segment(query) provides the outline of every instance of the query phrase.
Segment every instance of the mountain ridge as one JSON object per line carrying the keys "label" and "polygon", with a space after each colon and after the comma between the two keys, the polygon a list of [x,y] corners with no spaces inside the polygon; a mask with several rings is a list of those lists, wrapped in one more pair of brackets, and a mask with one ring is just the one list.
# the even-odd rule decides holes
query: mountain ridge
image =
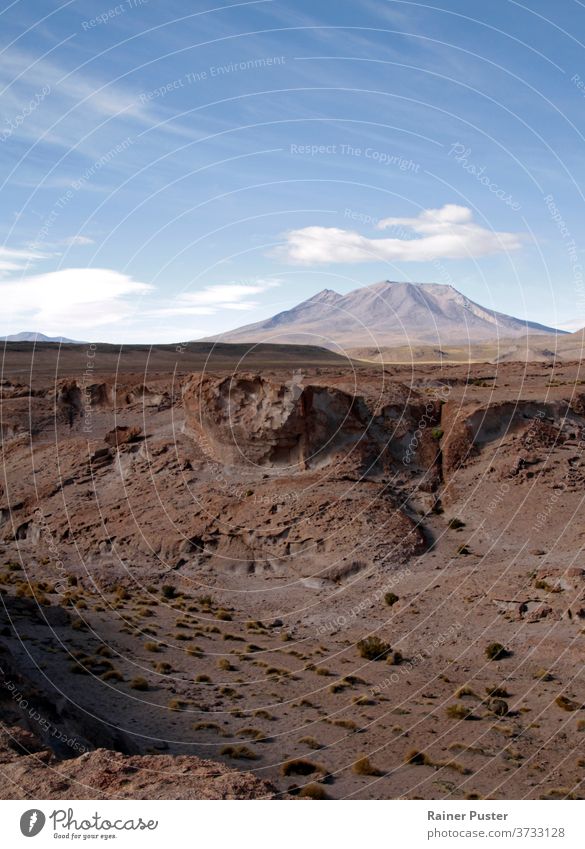
{"label": "mountain ridge", "polygon": [[448,284],[386,281],[358,288],[344,295],[329,289],[324,289],[293,307],[264,320],[207,338],[224,342],[256,342],[272,340],[287,344],[307,343],[310,336],[312,342],[330,348],[380,345],[385,346],[412,344],[438,345],[472,343],[530,334],[566,335],[563,331],[483,307]]}
{"label": "mountain ridge", "polygon": [[0,337],[0,341],[5,342],[46,342],[64,344],[80,344],[80,341],[67,338],[62,336],[50,337],[42,333],[34,331],[23,331],[18,333]]}

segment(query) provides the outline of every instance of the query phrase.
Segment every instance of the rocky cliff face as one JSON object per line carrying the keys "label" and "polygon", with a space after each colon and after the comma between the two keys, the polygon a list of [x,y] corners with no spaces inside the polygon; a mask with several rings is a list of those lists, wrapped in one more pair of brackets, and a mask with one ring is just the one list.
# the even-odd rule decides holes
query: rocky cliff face
{"label": "rocky cliff face", "polygon": [[[432,445],[430,432],[439,419],[440,404],[435,398],[427,399],[397,382],[385,388],[377,395],[329,383],[312,382],[307,384],[291,381],[285,384],[256,374],[246,374],[226,378],[195,375],[186,385],[183,394],[187,428],[214,458],[239,465],[288,467],[295,472],[343,462],[351,457],[356,468],[367,464],[380,470],[397,461],[408,451],[410,462],[419,460],[425,466],[432,462]],[[412,440],[412,435],[419,430],[419,438]]]}

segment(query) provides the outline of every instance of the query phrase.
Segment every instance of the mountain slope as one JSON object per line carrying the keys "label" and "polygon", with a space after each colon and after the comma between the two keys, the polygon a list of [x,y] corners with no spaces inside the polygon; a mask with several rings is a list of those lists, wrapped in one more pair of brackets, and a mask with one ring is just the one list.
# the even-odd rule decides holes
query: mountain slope
{"label": "mountain slope", "polygon": [[50,337],[38,332],[25,332],[9,335],[4,337],[0,337],[0,341],[9,342],[46,342],[66,344],[76,344],[76,341],[68,338],[59,336],[55,337]]}
{"label": "mountain slope", "polygon": [[385,281],[374,285],[357,289],[344,296],[327,289],[289,310],[280,313],[267,320],[239,328],[216,337],[223,342],[272,342],[302,344],[316,344],[329,347],[387,346],[421,344],[439,345],[472,343],[505,337],[509,338],[528,334],[557,334],[555,329],[487,309],[469,299],[451,286],[440,284],[423,284]]}

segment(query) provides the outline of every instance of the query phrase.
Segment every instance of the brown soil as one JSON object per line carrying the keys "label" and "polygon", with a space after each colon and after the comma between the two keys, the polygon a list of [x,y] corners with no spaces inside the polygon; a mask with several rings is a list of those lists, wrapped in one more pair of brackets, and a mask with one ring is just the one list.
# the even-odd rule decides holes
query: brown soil
{"label": "brown soil", "polygon": [[[178,368],[181,354],[155,352],[153,369],[143,351],[117,363],[112,352],[100,353],[88,377],[70,349],[59,365],[53,353],[31,363],[31,349],[9,351],[2,376],[2,477],[0,490],[1,702],[5,734],[0,759],[6,797],[87,798],[104,794],[105,775],[114,774],[114,796],[141,798],[226,798],[298,793],[305,784],[325,783],[328,798],[582,798],[585,685],[582,675],[585,606],[583,539],[585,392],[580,364],[372,365],[314,360],[306,350],[286,365],[236,356],[207,368]],[[489,659],[485,650],[496,641],[506,649]],[[377,648],[360,643],[372,635],[383,641]],[[353,766],[368,756],[373,771]]]}

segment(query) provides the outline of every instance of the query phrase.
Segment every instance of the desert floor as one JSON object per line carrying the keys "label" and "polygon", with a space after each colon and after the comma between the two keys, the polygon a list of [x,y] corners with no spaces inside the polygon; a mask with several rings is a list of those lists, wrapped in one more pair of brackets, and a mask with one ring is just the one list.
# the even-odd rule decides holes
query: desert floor
{"label": "desert floor", "polygon": [[[7,345],[2,376],[0,516],[0,653],[3,742],[0,759],[7,797],[88,798],[88,794],[149,796],[162,784],[178,795],[238,795],[231,784],[203,790],[186,780],[190,762],[177,756],[207,759],[247,774],[243,794],[343,798],[583,798],[585,773],[585,573],[583,507],[585,488],[585,378],[580,363],[368,365],[309,350],[235,354],[98,350],[90,360],[84,347],[46,351]],[[357,644],[373,636],[381,641],[368,652]],[[82,768],[99,757],[99,772]]]}

